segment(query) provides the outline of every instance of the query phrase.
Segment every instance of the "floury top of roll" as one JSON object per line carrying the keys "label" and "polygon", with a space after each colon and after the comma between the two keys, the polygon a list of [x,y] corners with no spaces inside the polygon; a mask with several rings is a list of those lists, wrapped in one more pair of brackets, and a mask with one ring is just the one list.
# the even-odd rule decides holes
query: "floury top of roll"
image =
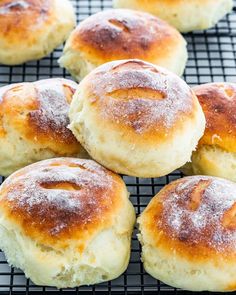
{"label": "floury top of roll", "polygon": [[176,75],[162,68],[140,60],[122,60],[108,63],[99,67],[89,74],[79,85],[72,101],[69,115],[71,123],[69,127],[75,136],[88,152],[92,158],[106,167],[118,173],[141,177],[157,177],[165,175],[178,168],[190,160],[191,155],[203,133],[205,128],[205,118],[201,107],[196,96],[187,84]]}
{"label": "floury top of roll", "polygon": [[76,90],[77,84],[70,80],[55,78],[31,82],[26,82],[5,86],[0,88],[0,175],[7,176],[18,169],[34,162],[41,160],[58,156],[71,156],[86,157],[87,154],[68,128],[69,120],[68,114],[69,110],[69,105]]}
{"label": "floury top of roll", "polygon": [[236,181],[236,83],[220,82],[216,82],[214,83],[209,83],[193,87],[193,90],[197,97],[203,109],[207,122],[205,131],[203,136],[198,144],[196,151],[194,151],[191,158],[191,162],[186,164],[182,169],[183,172],[188,175],[197,174],[202,174],[216,176],[226,178],[233,181]]}
{"label": "floury top of roll", "polygon": [[0,0],[0,64],[13,65],[20,64],[28,61],[40,59],[52,52],[55,48],[64,42],[75,25],[76,23],[76,18],[71,1],[67,0]]}
{"label": "floury top of roll", "polygon": [[121,177],[92,161],[73,158],[55,158],[36,163],[28,166],[11,175],[0,187],[0,247],[5,253],[9,263],[23,270],[28,278],[38,285],[56,286],[62,288],[99,283],[116,278],[124,272],[129,262],[131,237],[135,218],[135,211],[128,197],[126,186]]}
{"label": "floury top of roll", "polygon": [[142,258],[145,270],[155,278],[160,280],[169,285],[187,290],[196,291],[202,291],[227,292],[236,290],[236,266],[235,262],[236,256],[236,184],[230,181],[224,179],[213,177],[200,175],[179,179],[167,185],[154,197],[138,219],[139,231],[140,229],[139,239],[142,245]]}
{"label": "floury top of roll", "polygon": [[124,9],[114,9],[97,13],[82,21],[72,33],[66,43],[62,56],[59,60],[59,64],[67,69],[76,79],[80,80],[96,67],[110,61],[137,58],[166,68],[179,75],[183,74],[187,59],[186,41],[177,30],[162,20],[147,13]]}

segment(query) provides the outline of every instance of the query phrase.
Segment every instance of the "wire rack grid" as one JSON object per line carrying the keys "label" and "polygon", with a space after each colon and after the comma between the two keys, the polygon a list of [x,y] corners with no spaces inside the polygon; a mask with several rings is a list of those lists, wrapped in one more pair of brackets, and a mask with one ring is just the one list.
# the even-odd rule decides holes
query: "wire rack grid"
{"label": "wire rack grid", "polygon": [[[236,82],[236,0],[235,0],[233,12],[218,23],[216,27],[206,31],[199,31],[184,35],[188,43],[189,60],[183,77],[188,84],[193,85],[209,82],[223,81]],[[165,285],[146,274],[140,260],[140,246],[136,237],[137,230],[135,230],[132,241],[132,251],[130,263],[126,272],[116,280],[94,286],[71,289],[56,290],[55,288],[35,286],[30,280],[25,278],[24,274],[19,270],[8,265],[3,253],[0,251],[0,294],[99,294],[165,294],[188,293]],[[57,60],[60,56],[62,51],[62,46],[48,56],[41,60],[14,67],[0,66],[0,86],[12,83],[27,81],[33,81],[53,77],[61,77],[70,78],[69,74],[58,66]],[[153,196],[165,185],[171,181],[182,176],[180,172],[176,171],[169,175],[158,179],[144,179],[128,177],[123,177],[131,194],[131,200],[135,207],[137,214],[140,214]],[[79,22],[92,14],[102,10],[112,8],[112,0],[74,0],[73,3],[76,10],[77,20]],[[0,183],[5,179],[0,177]]]}

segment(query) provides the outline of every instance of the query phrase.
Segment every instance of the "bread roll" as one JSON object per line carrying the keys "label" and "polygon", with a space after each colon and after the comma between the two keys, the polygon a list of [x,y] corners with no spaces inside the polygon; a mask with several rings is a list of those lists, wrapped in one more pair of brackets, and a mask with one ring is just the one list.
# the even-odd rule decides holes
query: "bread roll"
{"label": "bread roll", "polygon": [[202,174],[222,177],[236,182],[236,118],[235,114],[236,110],[236,84],[223,82],[221,83],[214,83],[204,84],[193,88],[193,90],[197,96],[205,114],[207,123],[205,132],[198,145],[197,150],[192,154],[191,163],[189,163],[182,168],[183,172],[188,175],[197,174]]}
{"label": "bread roll", "polygon": [[207,29],[213,26],[223,17],[232,10],[233,4],[233,0],[113,0],[114,8],[128,8],[140,10],[144,11],[149,12],[157,16],[166,21],[177,29],[182,32],[187,32],[195,30],[200,30]]}
{"label": "bread roll", "polygon": [[87,157],[87,154],[67,127],[69,123],[68,113],[71,100],[76,88],[77,84],[69,80],[61,79],[49,79],[30,83],[24,83],[14,84],[0,88],[0,175],[6,176],[20,168],[34,162],[44,159],[59,156],[70,156]]}
{"label": "bread roll", "polygon": [[13,0],[0,0],[0,64],[11,65],[20,64],[32,60],[37,60],[42,58],[50,53],[58,46],[63,43],[75,25],[76,20],[72,5],[69,0],[23,0],[19,1]]}
{"label": "bread roll", "polygon": [[160,67],[138,60],[124,60],[107,63],[99,67],[88,75],[80,84],[73,98],[70,109],[70,128],[75,136],[94,159],[106,167],[118,173],[141,177],[156,177],[166,175],[188,161],[199,140],[203,134],[205,126],[205,118],[197,98],[184,81],[174,74]]}
{"label": "bread roll", "polygon": [[67,69],[76,79],[80,80],[92,70],[98,66],[109,61],[136,58],[144,60],[164,67],[179,75],[182,75],[187,61],[187,55],[186,42],[179,32],[165,22],[151,15],[146,13],[123,9],[119,9],[100,12],[91,16],[79,24],[77,28],[72,32],[66,43],[62,57],[59,60],[59,64]]}
{"label": "bread roll", "polygon": [[53,286],[63,288],[94,284],[113,279],[120,275],[127,267],[130,255],[130,241],[135,218],[135,211],[128,198],[128,194],[125,184],[119,176],[107,170],[93,161],[69,158],[58,158],[35,163],[18,171],[9,177],[0,188],[0,248],[5,252],[7,260],[10,264],[22,269],[25,273],[35,284]]}
{"label": "bread roll", "polygon": [[192,177],[187,177],[173,182],[162,189],[151,201],[138,220],[140,231],[139,239],[142,245],[142,258],[146,271],[154,277],[171,286],[193,291],[202,291],[204,290],[222,292],[231,291],[236,291],[236,266],[235,262],[236,256],[236,221],[235,217],[236,209],[236,184],[227,180],[205,176],[196,176]]}

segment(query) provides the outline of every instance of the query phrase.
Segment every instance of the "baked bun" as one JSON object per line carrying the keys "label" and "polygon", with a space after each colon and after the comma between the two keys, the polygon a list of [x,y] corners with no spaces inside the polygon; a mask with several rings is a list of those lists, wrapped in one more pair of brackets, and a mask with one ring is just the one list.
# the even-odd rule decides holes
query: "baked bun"
{"label": "baked bun", "polygon": [[71,156],[86,157],[87,154],[67,127],[69,123],[68,113],[71,100],[76,88],[77,84],[69,80],[61,79],[49,79],[38,81],[39,82],[14,84],[0,88],[0,175],[6,176],[20,168],[34,162],[44,159],[59,156]]}
{"label": "baked bun", "polygon": [[179,32],[165,22],[151,15],[146,13],[123,9],[109,10],[100,12],[91,16],[79,24],[77,28],[72,32],[65,46],[63,55],[59,60],[60,65],[68,70],[76,79],[80,80],[92,70],[98,66],[109,61],[136,58],[144,60],[164,67],[174,72],[179,75],[182,75],[187,61],[187,55],[186,42]]}
{"label": "baked bun", "polygon": [[40,59],[52,52],[56,47],[63,43],[75,25],[76,22],[75,15],[73,8],[69,0],[23,0],[19,1],[13,0],[0,0],[0,64],[13,65],[20,64],[32,60]]}
{"label": "baked bun", "polygon": [[106,167],[118,173],[140,177],[156,177],[165,175],[186,163],[189,159],[204,131],[205,125],[205,118],[197,98],[184,81],[174,74],[160,67],[138,60],[123,60],[108,63],[101,66],[92,72],[80,83],[72,101],[69,114],[71,123],[69,127],[77,138],[93,158]]}
{"label": "baked bun", "polygon": [[22,269],[25,273],[35,284],[53,286],[60,288],[73,287],[98,283],[116,278],[125,271],[129,261],[131,236],[135,218],[134,208],[128,198],[128,193],[125,185],[121,177],[107,170],[93,161],[69,158],[57,158],[36,163],[22,169],[10,176],[3,184],[0,189],[0,248],[5,252],[8,263]]}
{"label": "baked bun", "polygon": [[166,186],[153,198],[138,220],[140,231],[139,239],[142,245],[142,258],[146,271],[154,277],[172,286],[185,289],[192,291],[236,291],[236,221],[235,217],[236,209],[236,184],[227,180],[212,177],[202,176],[194,176],[177,180]]}
{"label": "baked bun", "polygon": [[188,175],[197,174],[202,174],[223,177],[236,182],[236,115],[235,117],[236,109],[236,84],[223,82],[221,83],[214,83],[204,84],[193,88],[193,90],[197,96],[205,114],[207,123],[205,132],[198,145],[197,150],[192,154],[191,163],[189,163],[182,168],[183,172]]}
{"label": "baked bun", "polygon": [[233,0],[166,0],[113,0],[114,8],[130,8],[144,11],[149,12],[157,16],[166,21],[175,27],[182,32],[187,32],[195,30],[201,30],[209,28],[213,26],[225,15],[232,10],[233,4]]}

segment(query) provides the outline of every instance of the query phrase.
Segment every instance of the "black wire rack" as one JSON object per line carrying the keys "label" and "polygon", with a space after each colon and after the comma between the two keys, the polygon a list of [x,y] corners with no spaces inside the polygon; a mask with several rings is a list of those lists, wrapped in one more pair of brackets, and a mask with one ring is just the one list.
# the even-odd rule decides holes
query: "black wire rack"
{"label": "black wire rack", "polygon": [[[236,0],[235,1],[235,6],[232,13],[228,15],[218,23],[216,27],[206,31],[199,31],[185,35],[188,45],[189,59],[185,72],[183,76],[188,84],[193,85],[210,82],[223,81],[236,82]],[[7,264],[4,254],[0,251],[0,294],[94,294],[143,294],[166,294],[189,293],[168,286],[150,277],[144,270],[140,258],[140,246],[137,240],[135,230],[132,241],[132,251],[130,263],[126,272],[117,279],[109,282],[93,286],[59,290],[49,287],[43,287],[35,286],[30,280],[25,278],[24,274],[19,270]],[[69,74],[58,66],[57,60],[60,56],[62,51],[62,46],[47,57],[41,60],[14,67],[0,66],[0,86],[12,83],[27,81],[33,81],[53,77],[61,77],[70,78]],[[123,177],[131,194],[131,200],[135,207],[137,214],[140,214],[154,195],[165,185],[171,181],[182,176],[180,172],[176,171],[167,176],[156,179],[144,179],[128,177]],[[77,16],[77,21],[79,22],[94,13],[112,7],[112,0],[74,0],[73,3],[75,7]],[[5,179],[0,177],[0,183]]]}

